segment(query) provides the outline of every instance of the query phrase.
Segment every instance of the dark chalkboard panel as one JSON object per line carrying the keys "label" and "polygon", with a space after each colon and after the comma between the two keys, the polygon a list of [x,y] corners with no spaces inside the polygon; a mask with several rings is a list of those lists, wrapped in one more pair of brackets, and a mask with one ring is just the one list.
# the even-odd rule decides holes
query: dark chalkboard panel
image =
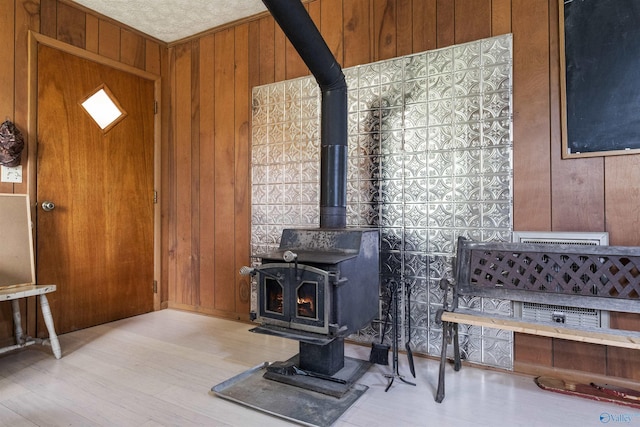
{"label": "dark chalkboard panel", "polygon": [[563,67],[563,157],[580,157],[635,153],[640,151],[640,0],[560,0],[565,4],[561,14],[561,56]]}

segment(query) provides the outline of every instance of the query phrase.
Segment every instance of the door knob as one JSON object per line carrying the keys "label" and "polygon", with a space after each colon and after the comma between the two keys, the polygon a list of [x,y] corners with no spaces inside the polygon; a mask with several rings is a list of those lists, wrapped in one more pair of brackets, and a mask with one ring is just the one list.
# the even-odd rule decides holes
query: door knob
{"label": "door knob", "polygon": [[51,211],[55,208],[55,204],[53,202],[49,201],[44,201],[41,206],[44,211]]}

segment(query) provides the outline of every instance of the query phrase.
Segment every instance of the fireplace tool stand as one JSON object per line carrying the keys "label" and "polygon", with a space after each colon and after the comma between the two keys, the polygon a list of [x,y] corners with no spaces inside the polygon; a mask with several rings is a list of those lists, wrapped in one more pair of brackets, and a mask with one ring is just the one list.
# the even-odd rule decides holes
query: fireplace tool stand
{"label": "fireplace tool stand", "polygon": [[398,343],[399,334],[398,313],[399,309],[398,300],[398,291],[399,287],[397,283],[395,283],[392,289],[393,309],[393,320],[392,333],[393,337],[392,342],[392,374],[386,374],[385,377],[389,379],[389,381],[385,389],[385,393],[389,390],[395,379],[397,378],[402,382],[408,385],[416,386],[416,384],[405,379],[399,372]]}

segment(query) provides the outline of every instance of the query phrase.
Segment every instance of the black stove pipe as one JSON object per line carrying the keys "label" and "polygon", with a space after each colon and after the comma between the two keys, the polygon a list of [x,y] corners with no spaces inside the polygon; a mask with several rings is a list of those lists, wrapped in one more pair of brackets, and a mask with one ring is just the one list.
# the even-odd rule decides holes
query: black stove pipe
{"label": "black stove pipe", "polygon": [[300,0],[263,0],[263,2],[307,66],[315,78],[321,90],[322,99],[321,110],[321,151],[320,204],[320,228],[346,228],[346,186],[347,164],[347,85],[341,68]]}

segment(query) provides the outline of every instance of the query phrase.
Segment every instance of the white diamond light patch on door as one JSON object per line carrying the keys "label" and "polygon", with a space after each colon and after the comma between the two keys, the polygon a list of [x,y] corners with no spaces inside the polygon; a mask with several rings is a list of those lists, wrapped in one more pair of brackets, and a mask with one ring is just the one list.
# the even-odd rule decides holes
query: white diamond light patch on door
{"label": "white diamond light patch on door", "polygon": [[126,113],[118,103],[113,95],[105,85],[101,85],[89,96],[81,103],[86,112],[90,115],[99,127],[105,132],[109,130],[125,117]]}

